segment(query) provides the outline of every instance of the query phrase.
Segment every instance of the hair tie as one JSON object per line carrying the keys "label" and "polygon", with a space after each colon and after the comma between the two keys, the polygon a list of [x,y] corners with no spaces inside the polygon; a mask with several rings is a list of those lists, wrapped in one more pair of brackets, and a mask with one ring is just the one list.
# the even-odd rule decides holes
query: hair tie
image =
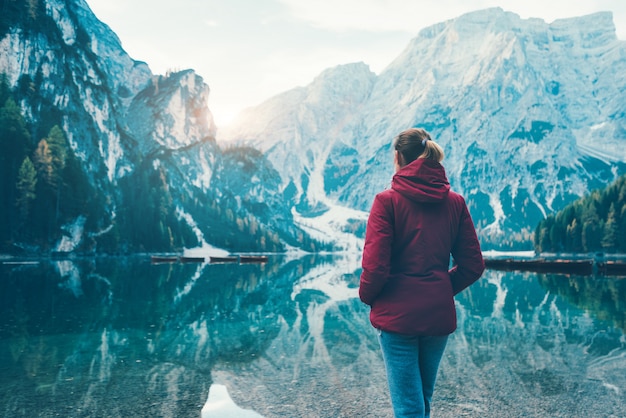
{"label": "hair tie", "polygon": [[424,138],[421,142],[421,144],[424,148],[426,145],[426,143],[428,139],[426,138],[425,140]]}

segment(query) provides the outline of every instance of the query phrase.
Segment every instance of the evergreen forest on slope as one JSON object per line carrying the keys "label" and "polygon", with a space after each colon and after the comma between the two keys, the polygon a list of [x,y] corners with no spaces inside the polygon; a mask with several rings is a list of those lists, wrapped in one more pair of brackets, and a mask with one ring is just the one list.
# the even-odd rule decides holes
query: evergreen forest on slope
{"label": "evergreen forest on slope", "polygon": [[536,228],[534,238],[535,249],[539,252],[565,252],[582,253],[593,252],[626,253],[626,175],[622,175],[614,182],[604,189],[596,190],[585,196],[571,203],[554,215],[550,215],[539,223]]}

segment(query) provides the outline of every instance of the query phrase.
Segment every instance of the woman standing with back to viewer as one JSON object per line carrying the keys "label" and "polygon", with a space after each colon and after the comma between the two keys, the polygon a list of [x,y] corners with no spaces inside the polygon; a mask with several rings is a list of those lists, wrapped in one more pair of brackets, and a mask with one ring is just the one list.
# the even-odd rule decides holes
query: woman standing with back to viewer
{"label": "woman standing with back to viewer", "polygon": [[[463,197],[452,191],[441,163],[444,156],[442,148],[432,140],[426,130],[414,128],[401,133],[393,140],[395,173],[390,188],[375,196],[367,224],[359,291],[360,300],[371,306],[370,321],[378,332],[395,417],[429,417],[437,372],[449,336],[456,328],[456,312],[453,296],[479,279],[485,267],[474,225]],[[450,255],[456,264],[450,269]]]}

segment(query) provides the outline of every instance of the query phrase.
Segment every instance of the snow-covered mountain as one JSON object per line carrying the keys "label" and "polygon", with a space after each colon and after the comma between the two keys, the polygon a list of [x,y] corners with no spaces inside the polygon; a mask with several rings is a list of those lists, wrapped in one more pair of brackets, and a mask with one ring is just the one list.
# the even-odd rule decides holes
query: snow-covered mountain
{"label": "snow-covered mountain", "polygon": [[[617,39],[610,12],[546,23],[538,19],[527,20],[498,8],[475,12],[422,30],[399,57],[377,76],[363,63],[343,65],[324,71],[307,86],[288,91],[244,112],[228,131],[217,133],[207,101],[211,89],[193,69],[154,76],[146,64],[129,58],[116,35],[93,15],[85,0],[46,0],[27,4],[11,3],[0,21],[0,67],[29,127],[31,142],[25,147],[32,152],[54,124],[61,127],[91,189],[73,187],[89,197],[83,208],[74,202],[69,210],[61,205],[42,231],[53,234],[52,251],[161,250],[210,245],[237,251],[277,251],[292,247],[315,251],[329,249],[359,250],[368,210],[375,193],[388,186],[392,172],[390,141],[400,130],[421,125],[446,149],[445,163],[452,186],[466,197],[483,242],[501,248],[527,242],[539,220],[586,192],[603,186],[624,171],[626,160],[626,43]],[[5,227],[9,240],[28,240]],[[24,155],[14,162],[14,177]]]}
{"label": "snow-covered mountain", "polygon": [[298,213],[314,217],[326,208],[335,210],[339,205],[367,212],[375,194],[388,186],[392,172],[391,140],[398,132],[413,126],[425,127],[446,150],[445,166],[453,188],[465,195],[483,242],[502,248],[528,239],[539,220],[576,198],[615,179],[626,167],[626,42],[617,40],[611,12],[547,22],[539,19],[525,19],[497,7],[475,12],[423,29],[398,58],[377,76],[361,63],[340,66],[324,71],[308,86],[288,91],[242,113],[229,130],[219,134],[218,141],[244,142],[262,150],[280,173],[284,190],[294,194]]}
{"label": "snow-covered mountain", "polygon": [[[117,36],[91,12],[85,0],[45,0],[36,2],[7,5],[0,23],[0,70],[13,93],[31,132],[32,143],[23,144],[25,149],[34,149],[40,138],[44,138],[52,125],[60,126],[91,187],[90,205],[101,207],[97,210],[87,209],[73,219],[63,219],[65,226],[52,225],[51,250],[63,251],[128,250],[172,250],[178,248],[211,245],[234,251],[277,251],[288,245],[319,249],[302,229],[295,227],[290,207],[278,190],[281,177],[258,150],[234,147],[224,151],[216,145],[213,118],[207,104],[210,89],[201,77],[190,70],[154,76],[146,63],[135,61],[124,51]],[[32,153],[14,155],[16,168],[26,156],[33,159]],[[15,246],[28,245],[26,235],[17,237]],[[69,210],[56,218],[68,218]],[[71,239],[62,230],[72,230]]]}

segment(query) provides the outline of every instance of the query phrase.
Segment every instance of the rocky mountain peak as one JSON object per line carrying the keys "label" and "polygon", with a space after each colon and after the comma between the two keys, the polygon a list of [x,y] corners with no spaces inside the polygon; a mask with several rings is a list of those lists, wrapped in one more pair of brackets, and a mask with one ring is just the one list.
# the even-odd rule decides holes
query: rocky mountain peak
{"label": "rocky mountain peak", "polygon": [[[368,84],[353,94],[363,98],[358,107],[342,106],[329,88],[325,97],[329,99],[316,105],[303,98],[289,103],[290,109],[308,103],[305,118],[287,120],[279,132],[262,128],[268,104],[248,110],[228,134],[228,140],[241,140],[241,126],[248,126],[244,136],[249,142],[271,136],[274,147],[268,150],[269,159],[277,161],[284,157],[280,152],[298,141],[301,156],[324,155],[322,159],[301,158],[301,170],[277,166],[284,181],[302,184],[302,195],[365,211],[369,209],[375,193],[387,187],[391,174],[390,142],[395,135],[408,127],[419,126],[427,129],[446,151],[444,163],[453,188],[465,195],[483,241],[496,246],[514,246],[529,239],[537,222],[573,199],[611,180],[625,168],[624,133],[626,104],[619,96],[626,86],[625,43],[616,39],[611,13],[599,13],[547,23],[540,19],[523,19],[498,7],[467,14],[422,30],[396,59]],[[280,109],[281,97],[296,97],[291,91],[267,101],[276,109]],[[330,120],[317,116],[331,106],[336,119]],[[256,120],[257,130],[250,128],[249,121]],[[325,149],[325,154],[317,153],[313,150]],[[602,137],[602,145],[593,139]]]}

